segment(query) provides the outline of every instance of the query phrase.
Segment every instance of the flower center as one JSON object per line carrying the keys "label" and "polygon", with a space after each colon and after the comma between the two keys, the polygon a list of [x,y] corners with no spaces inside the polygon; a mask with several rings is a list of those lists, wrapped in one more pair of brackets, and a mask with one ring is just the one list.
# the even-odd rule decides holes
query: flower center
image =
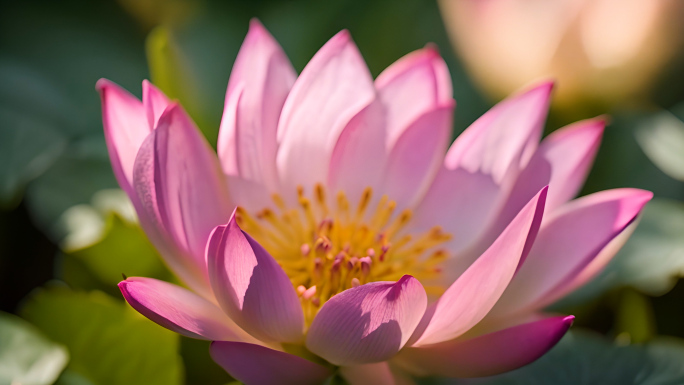
{"label": "flower center", "polygon": [[[280,195],[273,194],[276,211],[266,208],[253,215],[238,207],[236,218],[240,226],[260,243],[275,259],[287,274],[300,296],[307,321],[311,321],[322,304],[336,294],[349,288],[374,281],[396,281],[407,273],[424,282],[434,279],[441,271],[439,264],[449,256],[442,247],[452,236],[435,227],[421,234],[414,236],[403,231],[412,218],[412,210],[405,210],[395,215],[396,203],[383,195],[375,207],[371,207],[372,188],[365,189],[356,207],[351,207],[345,192],[339,192],[333,204],[329,203],[323,185],[317,184],[312,198],[307,197],[302,187],[298,188],[298,205],[289,208]],[[438,293],[442,291],[440,287],[426,285],[426,291]]]}

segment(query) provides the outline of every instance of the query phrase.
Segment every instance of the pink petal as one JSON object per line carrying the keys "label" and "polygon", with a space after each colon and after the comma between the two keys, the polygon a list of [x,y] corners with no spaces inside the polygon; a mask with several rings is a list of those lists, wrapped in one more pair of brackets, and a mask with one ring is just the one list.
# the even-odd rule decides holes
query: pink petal
{"label": "pink petal", "polygon": [[390,368],[387,362],[381,362],[370,364],[341,367],[339,370],[339,374],[344,378],[349,385],[363,385],[367,384],[382,385],[396,385],[395,377]]}
{"label": "pink petal", "polygon": [[398,207],[411,207],[425,194],[439,169],[447,147],[451,131],[454,103],[452,101],[444,106],[428,111],[421,115],[404,130],[396,141],[389,155],[386,168],[383,192],[396,202]]}
{"label": "pink petal", "polygon": [[445,292],[435,304],[431,306],[412,340],[416,340],[415,346],[422,346],[450,340],[463,334],[485,317],[503,293],[513,276],[521,260],[524,260],[535,238],[540,225],[546,196],[547,188],[544,188],[526,205],[497,239]]}
{"label": "pink petal", "polygon": [[240,229],[233,216],[227,225],[219,226],[214,230],[207,247],[207,261],[209,268],[209,275],[213,290],[220,305],[233,320],[244,329],[261,339],[283,342],[296,342],[302,338],[304,327],[304,317],[299,299],[290,281],[282,269],[266,250]]}
{"label": "pink petal", "polygon": [[328,185],[334,195],[339,191],[344,191],[347,196],[351,198],[352,204],[359,198],[367,187],[371,187],[377,191],[381,182],[387,155],[384,143],[385,134],[384,113],[382,106],[378,101],[374,101],[352,118],[342,132],[336,144],[331,157],[328,175]]}
{"label": "pink petal", "polygon": [[387,107],[387,148],[391,149],[402,134],[420,115],[432,110],[436,107],[451,103],[452,99],[452,90],[451,79],[446,65],[434,47],[427,47],[408,54],[391,65],[380,74],[375,82],[381,100]]}
{"label": "pink petal", "polygon": [[[644,206],[652,198],[652,193],[636,189],[616,189],[595,193],[570,202],[553,212],[551,217],[547,218],[527,259],[495,308],[494,313],[498,316],[539,308],[558,298],[558,292],[567,293],[568,285],[574,281],[573,286],[586,282],[593,274],[584,276],[582,283],[574,280],[589,266],[595,274],[607,263],[621,245],[610,244],[631,225]],[[600,267],[591,263],[600,255]],[[610,253],[602,253],[607,247]],[[621,241],[627,240],[620,237]]]}
{"label": "pink petal", "polygon": [[563,316],[549,318],[516,326],[470,339],[449,341],[430,346],[404,349],[397,358],[401,365],[418,375],[429,375],[455,377],[463,378],[489,376],[502,373],[519,368],[536,360],[553,347],[567,331],[573,321],[574,316]]}
{"label": "pink petal", "polygon": [[461,254],[457,264],[452,270],[458,273],[463,272],[493,240],[468,252],[463,252],[480,244],[476,243],[493,222],[503,206],[515,179],[536,147],[544,125],[552,84],[545,83],[529,91],[502,101],[482,116],[457,138],[447,153],[444,164],[415,212],[414,226],[421,230],[438,225],[454,237],[449,246],[455,252]]}
{"label": "pink petal", "polygon": [[148,123],[151,129],[155,128],[161,116],[168,106],[169,106],[170,102],[166,95],[148,81],[144,79],[143,84],[143,106],[144,106]]}
{"label": "pink petal", "polygon": [[[442,227],[444,231],[452,235],[453,239],[449,244],[449,248],[457,253],[471,245],[487,227],[497,212],[497,204],[501,196],[501,188],[490,176],[479,172],[473,173],[461,168],[450,170],[445,167],[441,166],[422,200],[414,211],[414,219],[410,222],[415,231],[424,231],[438,225]],[[473,261],[465,261],[468,267]]]}
{"label": "pink petal", "polygon": [[228,85],[225,107],[218,142],[218,154],[225,172],[230,175],[237,175],[245,179],[265,184],[272,189],[276,187],[277,179],[275,160],[277,147],[276,134],[277,123],[285,100],[296,78],[296,74],[287,57],[280,46],[258,20],[252,18],[249,30],[236,59]]}
{"label": "pink petal", "polygon": [[451,147],[445,160],[445,165],[450,169],[462,168],[472,173],[479,172],[492,176],[496,184],[504,184],[523,167],[536,147],[542,132],[548,110],[550,95],[552,88],[552,83],[544,83],[526,92],[509,98],[499,103],[477,120],[465,131],[458,137]]}
{"label": "pink petal", "polygon": [[231,208],[225,185],[225,181],[216,157],[206,140],[181,107],[173,103],[160,117],[157,129],[150,134],[141,147],[136,160],[134,172],[134,183],[141,206],[138,212],[143,228],[175,273],[195,290],[203,294],[208,294],[208,279],[204,251],[209,235],[215,226],[225,223],[230,218]]}
{"label": "pink petal", "polygon": [[146,317],[158,324],[173,331],[192,338],[211,340],[245,341],[258,342],[242,330],[224,314],[222,310],[212,303],[192,292],[179,286],[155,279],[139,277],[129,277],[118,285],[126,301],[136,310]]}
{"label": "pink petal", "polygon": [[357,365],[384,361],[391,357],[403,347],[418,324],[427,305],[427,296],[421,284],[413,277],[406,275],[396,282],[374,282],[352,288],[334,296],[323,305],[310,327],[305,344],[309,350],[336,365]]}
{"label": "pink petal", "polygon": [[216,341],[211,344],[210,353],[215,362],[225,369],[229,374],[242,383],[249,385],[269,385],[273,384],[292,385],[320,385],[333,374],[331,370],[323,366],[294,355],[257,345],[247,343]]}
{"label": "pink petal", "polygon": [[273,192],[266,186],[261,183],[256,182],[233,175],[226,175],[229,194],[233,202],[239,202],[239,206],[249,212],[258,212],[266,208],[273,208],[274,203],[273,198]]}
{"label": "pink petal", "polygon": [[327,179],[327,173],[331,154],[340,134],[351,118],[368,105],[375,97],[375,90],[371,76],[357,48],[347,31],[342,31],[329,40],[311,60],[295,83],[285,103],[278,125],[278,138],[280,146],[277,156],[277,166],[286,190],[294,192],[299,185],[309,189],[316,183],[324,183]]}
{"label": "pink petal", "polygon": [[543,186],[549,185],[549,196],[547,200],[546,212],[550,212],[576,195],[587,176],[599,146],[605,124],[605,119],[599,118],[578,122],[563,128],[553,133],[546,138],[532,157],[527,167],[521,173],[501,214],[498,219],[498,224],[492,229],[494,233],[498,233],[530,198]]}
{"label": "pink petal", "polygon": [[111,81],[101,78],[96,85],[101,97],[104,133],[113,170],[119,184],[130,196],[134,195],[132,185],[135,158],[142,143],[152,129],[148,123],[143,105],[138,99]]}

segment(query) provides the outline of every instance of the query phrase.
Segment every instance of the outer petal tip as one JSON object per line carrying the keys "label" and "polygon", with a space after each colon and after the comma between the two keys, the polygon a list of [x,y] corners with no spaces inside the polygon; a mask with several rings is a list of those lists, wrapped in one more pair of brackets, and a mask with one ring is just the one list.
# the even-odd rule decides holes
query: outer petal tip
{"label": "outer petal tip", "polygon": [[250,19],[249,24],[249,32],[247,33],[252,33],[252,31],[257,32],[264,32],[265,28],[258,18],[254,17]]}
{"label": "outer petal tip", "polygon": [[218,302],[227,314],[239,325],[249,332],[261,339],[282,342],[296,342],[300,340],[303,332],[304,324],[303,314],[298,297],[285,273],[267,251],[239,227],[234,212],[228,224],[215,227],[207,246],[206,255],[210,281]]}
{"label": "outer petal tip", "polygon": [[117,284],[124,298],[131,307],[152,321],[168,329],[189,337],[209,340],[256,341],[239,328],[217,307],[205,299],[186,289],[166,282],[150,278],[136,277],[131,277]]}
{"label": "outer petal tip", "polygon": [[535,361],[549,350],[554,347],[565,334],[572,323],[574,316],[559,316],[546,318],[535,321],[514,326],[468,339],[453,340],[429,346],[417,348],[408,348],[399,353],[396,362],[411,372],[418,375],[434,375],[461,378],[491,376],[514,370]]}
{"label": "outer petal tip", "polygon": [[534,90],[545,91],[545,92],[550,94],[552,92],[556,85],[556,80],[554,79],[548,79],[546,80],[541,82],[532,89]]}
{"label": "outer petal tip", "polygon": [[165,111],[161,115],[158,122],[158,126],[162,126],[162,123],[166,124],[170,124],[174,118],[173,116],[183,109],[179,102],[176,100],[172,100],[169,104]]}
{"label": "outer petal tip", "polygon": [[98,92],[102,93],[105,89],[113,84],[111,81],[105,78],[101,78],[96,82],[96,86],[95,87]]}
{"label": "outer petal tip", "polygon": [[334,39],[338,41],[346,43],[347,42],[351,40],[351,34],[348,29],[343,29],[334,36],[331,40]]}
{"label": "outer petal tip", "polygon": [[639,193],[637,193],[637,199],[643,203],[640,204],[644,205],[650,201],[653,197],[654,196],[653,192],[646,190],[639,190],[638,189]]}
{"label": "outer petal tip", "polygon": [[426,55],[428,56],[437,57],[441,57],[438,45],[432,42],[428,42],[423,49],[424,50]]}

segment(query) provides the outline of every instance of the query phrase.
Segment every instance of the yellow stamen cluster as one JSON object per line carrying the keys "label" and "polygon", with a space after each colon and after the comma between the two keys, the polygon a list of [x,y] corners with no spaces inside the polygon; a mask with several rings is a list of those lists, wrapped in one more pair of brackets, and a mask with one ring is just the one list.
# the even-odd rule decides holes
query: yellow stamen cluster
{"label": "yellow stamen cluster", "polygon": [[[321,184],[315,186],[313,199],[307,198],[302,187],[298,189],[298,205],[288,208],[281,196],[274,194],[273,199],[277,210],[265,209],[253,215],[238,207],[237,219],[240,226],[260,243],[274,257],[290,278],[301,299],[307,320],[312,320],[321,305],[335,294],[352,287],[374,281],[395,281],[405,274],[410,274],[422,281],[434,279],[440,272],[439,264],[448,256],[446,250],[439,248],[452,237],[437,226],[416,237],[402,232],[410,221],[412,214],[410,210],[405,210],[395,215],[396,203],[382,195],[373,211],[370,207],[373,196],[371,187],[364,191],[356,207],[352,208],[345,193],[339,191],[333,204],[329,204],[325,190]],[[428,291],[440,290],[427,286]]]}

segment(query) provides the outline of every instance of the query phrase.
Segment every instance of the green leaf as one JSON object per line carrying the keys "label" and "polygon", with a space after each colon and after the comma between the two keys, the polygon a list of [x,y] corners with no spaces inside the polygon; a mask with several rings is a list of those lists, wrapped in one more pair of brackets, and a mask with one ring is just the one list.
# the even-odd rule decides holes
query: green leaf
{"label": "green leaf", "polygon": [[91,145],[80,142],[70,146],[62,157],[47,171],[30,185],[27,191],[28,205],[34,221],[49,234],[54,241],[58,241],[66,235],[59,225],[58,220],[65,211],[74,205],[89,203],[95,193],[104,189],[110,189],[118,187],[108,159],[92,156],[91,152],[95,151]]}
{"label": "green leaf", "polygon": [[655,319],[652,306],[649,298],[633,289],[627,288],[621,292],[615,325],[615,329],[616,339],[628,343],[645,343],[652,339],[656,332]]}
{"label": "green leaf", "polygon": [[67,369],[62,374],[59,378],[55,385],[95,385],[90,381],[77,373]]}
{"label": "green leaf", "polygon": [[[67,369],[88,381],[98,385],[138,384],[143,385],[167,385],[182,384],[183,368],[179,353],[179,339],[178,335],[161,327],[142,317],[123,302],[99,292],[78,292],[62,287],[52,287],[37,292],[31,296],[21,312],[24,317],[35,325],[50,338],[68,347],[71,358]],[[67,383],[78,383],[73,381]]]}
{"label": "green leaf", "polygon": [[67,235],[62,241],[61,246],[63,253],[58,260],[61,264],[61,273],[59,277],[73,288],[89,290],[97,289],[116,296],[120,295],[117,285],[122,275],[151,277],[169,281],[175,280],[164,265],[156,250],[138,224],[135,211],[126,193],[118,189],[98,191],[93,197],[90,204],[83,204],[71,207],[62,216],[60,223]]}
{"label": "green leaf", "polygon": [[[116,284],[121,281],[122,274],[129,276],[140,276],[171,280],[171,275],[162,262],[160,257],[138,224],[126,222],[117,213],[109,213],[105,219],[104,230],[99,241],[91,245],[77,250],[65,251],[65,260],[77,259],[98,282],[107,287],[116,290]],[[75,270],[71,270],[67,268],[64,272],[64,280],[69,284],[82,277],[82,273]],[[75,287],[92,289],[92,287],[77,285]]]}
{"label": "green leaf", "polygon": [[19,193],[27,183],[39,176],[51,166],[64,149],[66,145],[66,139],[55,128],[29,116],[24,116],[13,111],[0,107],[0,205],[11,206],[17,203]]}
{"label": "green leaf", "polygon": [[47,339],[31,324],[13,315],[0,312],[0,384],[52,385],[66,365],[69,357],[66,348]]}
{"label": "green leaf", "polygon": [[194,74],[184,53],[176,42],[172,32],[169,28],[161,26],[152,30],[146,39],[146,50],[152,82],[164,92],[170,99],[178,99],[210,142],[215,146],[218,133],[218,127],[208,124],[206,117],[207,113],[203,107],[202,96],[199,92]]}
{"label": "green leaf", "polygon": [[[555,348],[532,364],[509,373],[485,379],[459,382],[465,384],[498,385],[535,385],[539,384],[572,385],[584,384],[623,385],[633,384],[646,385],[684,384],[684,340],[672,338],[662,338],[645,345],[617,346],[600,336],[589,332],[574,331],[567,334]],[[441,383],[449,383],[452,381],[442,381]]]}
{"label": "green leaf", "polygon": [[239,382],[230,382],[235,381],[226,371],[213,361],[209,353],[210,341],[199,340],[185,337],[181,337],[181,351],[186,369],[185,384],[219,385],[232,384],[239,384]]}
{"label": "green leaf", "polygon": [[[0,162],[0,199],[5,205],[18,203],[27,182],[27,205],[36,225],[49,234],[55,242],[62,235],[55,232],[55,222],[64,210],[76,204],[87,202],[95,191],[116,186],[109,163],[103,137],[99,98],[95,89],[95,82],[105,76],[140,96],[140,83],[147,75],[143,46],[144,36],[115,2],[47,2],[37,7],[34,1],[3,4],[0,21],[4,33],[0,37]],[[9,152],[4,146],[13,146]]]}
{"label": "green leaf", "polygon": [[641,129],[637,131],[637,139],[643,150],[653,163],[657,166],[664,172],[673,178],[684,181],[684,123],[674,115],[667,111],[663,111],[647,121]]}
{"label": "green leaf", "polygon": [[659,296],[669,291],[684,273],[684,203],[665,199],[655,199],[646,206],[638,227],[622,249],[599,276],[552,307],[559,308],[580,304],[595,298],[612,289],[623,287],[632,287],[648,295]]}

